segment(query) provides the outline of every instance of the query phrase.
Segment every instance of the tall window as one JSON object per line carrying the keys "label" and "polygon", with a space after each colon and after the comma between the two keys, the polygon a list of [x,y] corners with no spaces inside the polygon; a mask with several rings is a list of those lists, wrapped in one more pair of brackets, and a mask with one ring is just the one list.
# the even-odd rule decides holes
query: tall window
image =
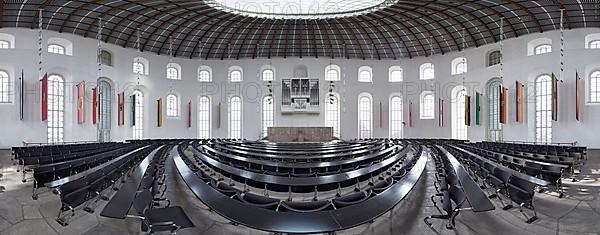
{"label": "tall window", "polygon": [[10,103],[12,99],[11,100],[10,82],[9,77],[7,72],[3,71],[0,70],[0,103]]}
{"label": "tall window", "polygon": [[328,81],[340,81],[341,79],[341,70],[339,66],[331,64],[332,65],[328,65],[325,69],[325,80]]}
{"label": "tall window", "polygon": [[201,82],[210,82],[211,80],[210,72],[207,70],[200,70],[198,74],[198,80]]}
{"label": "tall window", "polygon": [[589,47],[593,49],[600,49],[600,40],[597,40],[590,42]]}
{"label": "tall window", "polygon": [[168,67],[170,68],[167,68],[167,79],[174,80],[179,80],[179,72],[176,68],[172,67]]}
{"label": "tall window", "polygon": [[420,119],[434,119],[434,108],[435,104],[434,95],[432,91],[423,91],[420,96]]}
{"label": "tall window", "polygon": [[112,54],[109,52],[105,50],[101,50],[99,55],[97,56],[99,57],[98,59],[100,63],[100,64],[108,66],[112,66],[113,64],[112,58]]}
{"label": "tall window", "polygon": [[64,142],[64,80],[61,76],[57,75],[51,75],[48,79],[48,112],[47,135],[47,139],[48,143],[55,143]]}
{"label": "tall window", "polygon": [[262,136],[265,137],[268,135],[268,127],[273,127],[274,125],[274,102],[273,97],[269,96],[267,96],[263,98],[262,111],[262,128],[263,126]]}
{"label": "tall window", "polygon": [[535,50],[535,55],[550,53],[552,52],[552,48],[550,44],[544,44],[542,45],[536,46],[534,50]]}
{"label": "tall window", "polygon": [[593,103],[600,103],[600,71],[596,71],[591,74],[590,85],[590,102]]}
{"label": "tall window", "polygon": [[457,75],[462,74],[467,72],[467,59],[463,57],[459,57],[452,60],[451,65],[452,65],[451,72],[452,75]]}
{"label": "tall window", "polygon": [[403,80],[403,69],[398,66],[391,66],[389,70],[389,82],[402,82]]}
{"label": "tall window", "polygon": [[467,94],[466,88],[463,86],[456,86],[452,91],[452,138],[455,139],[467,140],[467,127],[465,124],[465,97]]}
{"label": "tall window", "polygon": [[372,138],[372,128],[373,122],[372,115],[373,117],[372,106],[372,99],[370,94],[360,94],[358,101],[358,124],[359,138]]}
{"label": "tall window", "polygon": [[263,69],[262,76],[262,80],[265,81],[273,81],[274,79],[274,74],[273,70],[269,69],[265,69],[264,71]]}
{"label": "tall window", "polygon": [[329,100],[325,103],[325,126],[334,128],[333,129],[333,134],[334,136],[339,138],[340,136],[340,102],[339,95],[338,95],[334,93],[333,94],[329,96]]}
{"label": "tall window", "polygon": [[487,65],[488,67],[496,65],[501,63],[502,56],[501,51],[497,50],[490,52],[488,55]]}
{"label": "tall window", "polygon": [[144,127],[144,95],[141,91],[138,90],[134,91],[133,96],[135,96],[135,124],[133,127],[133,139],[143,139]]}
{"label": "tall window", "polygon": [[372,82],[372,68],[368,66],[363,66],[359,68],[358,79],[359,82]]}
{"label": "tall window", "polygon": [[138,61],[134,61],[133,66],[133,72],[137,74],[145,74],[145,67],[143,63]]}
{"label": "tall window", "polygon": [[434,66],[432,63],[425,63],[420,66],[420,80],[427,80],[434,79],[435,75],[435,71]]}
{"label": "tall window", "polygon": [[230,72],[230,81],[233,82],[241,82],[242,80],[242,72],[239,70],[234,70]]}
{"label": "tall window", "polygon": [[175,117],[179,116],[178,101],[178,97],[174,94],[170,94],[166,97],[167,99],[167,116],[170,117]]}
{"label": "tall window", "polygon": [[48,46],[48,52],[51,53],[64,55],[65,53],[65,47],[62,46],[57,44],[51,44],[49,45]]}
{"label": "tall window", "polygon": [[402,138],[403,123],[403,115],[402,98],[399,96],[394,96],[390,98],[389,109],[389,123],[390,121],[389,130],[389,134],[390,138]]}
{"label": "tall window", "polygon": [[98,137],[98,141],[103,142],[108,142],[111,140],[110,133],[111,130],[112,104],[111,100],[113,95],[111,85],[107,80],[101,79],[98,84],[99,90],[99,108]]}
{"label": "tall window", "polygon": [[241,139],[242,135],[242,101],[240,97],[238,96],[234,96],[230,98],[229,107],[229,138],[236,139]]}
{"label": "tall window", "polygon": [[9,49],[10,47],[10,43],[8,41],[0,40],[0,49]]}
{"label": "tall window", "polygon": [[536,102],[536,127],[535,136],[536,142],[543,143],[550,143],[552,139],[552,78],[547,75],[540,75],[536,80],[535,92]]}
{"label": "tall window", "polygon": [[201,139],[206,139],[210,138],[210,114],[211,116],[210,107],[210,101],[209,97],[205,96],[199,98],[198,107],[198,137]]}
{"label": "tall window", "polygon": [[502,130],[502,126],[500,122],[499,100],[500,94],[500,86],[502,81],[499,79],[493,79],[489,84],[487,89],[488,103],[489,104],[488,111],[488,140],[497,142],[502,140],[503,138]]}

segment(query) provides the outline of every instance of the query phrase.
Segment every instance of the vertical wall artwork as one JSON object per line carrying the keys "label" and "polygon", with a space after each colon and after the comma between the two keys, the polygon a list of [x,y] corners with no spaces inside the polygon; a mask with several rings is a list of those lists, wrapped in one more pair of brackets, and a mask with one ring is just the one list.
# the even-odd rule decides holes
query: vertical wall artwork
{"label": "vertical wall artwork", "polygon": [[98,104],[98,97],[97,86],[96,88],[92,88],[92,123],[93,125],[97,124]]}
{"label": "vertical wall artwork", "polygon": [[552,120],[554,121],[558,121],[558,94],[558,83],[559,81],[557,77],[556,77],[553,72],[552,77]]}
{"label": "vertical wall artwork", "polygon": [[41,105],[41,117],[42,121],[47,121],[48,117],[48,76],[46,72],[41,80],[42,85],[41,96],[42,96],[41,99],[42,100]]}
{"label": "vertical wall artwork", "polygon": [[478,92],[476,92],[475,99],[475,125],[480,125],[481,117],[481,99],[480,101],[481,94]]}
{"label": "vertical wall artwork", "polygon": [[157,127],[162,127],[162,102],[162,98],[161,98],[157,100]]}
{"label": "vertical wall artwork", "polygon": [[24,95],[25,91],[24,80],[24,73],[22,69],[21,74],[21,75],[19,79],[19,111],[20,109],[19,116],[19,120],[23,120],[24,118]]}
{"label": "vertical wall artwork", "polygon": [[192,127],[192,102],[190,102],[192,101],[188,102],[188,112],[187,123],[187,127],[190,128]]}
{"label": "vertical wall artwork", "polygon": [[523,90],[524,92],[524,85],[518,81],[516,81],[515,91],[516,97],[515,95],[516,113],[516,122],[519,123],[523,123],[524,119],[523,118],[523,111],[524,102],[523,104],[524,95]]}
{"label": "vertical wall artwork", "polygon": [[413,120],[412,105],[413,107],[412,101],[409,101],[409,127],[413,127]]}
{"label": "vertical wall artwork", "polygon": [[439,105],[438,109],[439,115],[438,113],[439,117],[438,123],[439,127],[444,127],[444,101],[443,99],[439,99],[438,105]]}
{"label": "vertical wall artwork", "polygon": [[124,111],[125,107],[125,96],[124,92],[120,92],[122,93],[118,94],[118,125],[121,126],[125,124],[125,115]]}
{"label": "vertical wall artwork", "polygon": [[575,116],[577,121],[581,121],[581,82],[582,80],[577,71],[575,75],[576,79],[576,103],[575,101],[576,111]]}
{"label": "vertical wall artwork", "polygon": [[76,85],[77,89],[77,120],[78,124],[83,124],[85,121],[85,112],[84,108],[85,100],[84,101],[85,95],[85,81],[81,81],[80,83]]}
{"label": "vertical wall artwork", "polygon": [[466,126],[470,126],[471,124],[471,97],[467,95],[466,94],[464,98],[465,106],[465,124]]}
{"label": "vertical wall artwork", "polygon": [[506,93],[507,95],[506,91],[507,89],[503,86],[499,86],[499,106],[500,123],[505,124],[507,123],[507,112]]}
{"label": "vertical wall artwork", "polygon": [[131,126],[135,126],[136,124],[136,95],[134,94],[132,95],[131,96]]}

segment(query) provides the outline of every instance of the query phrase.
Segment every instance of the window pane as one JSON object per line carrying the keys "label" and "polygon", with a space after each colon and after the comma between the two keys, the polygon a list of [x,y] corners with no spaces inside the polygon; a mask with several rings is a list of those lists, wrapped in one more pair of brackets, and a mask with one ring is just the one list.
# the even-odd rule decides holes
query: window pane
{"label": "window pane", "polygon": [[328,102],[325,103],[325,126],[334,128],[333,129],[333,135],[337,137],[340,137],[340,118],[339,99],[337,95],[335,94],[330,94]]}
{"label": "window pane", "polygon": [[390,124],[390,138],[402,138],[402,133],[403,127],[402,123],[403,113],[402,100],[399,96],[395,96],[391,98],[389,106]]}
{"label": "window pane", "polygon": [[372,136],[372,101],[370,97],[366,96],[363,96],[359,97],[358,117],[359,131],[359,138],[371,138]]}
{"label": "window pane", "polygon": [[229,138],[237,139],[241,139],[241,127],[242,129],[241,122],[242,113],[241,108],[241,102],[242,102],[240,97],[235,96],[230,99],[229,122]]}
{"label": "window pane", "polygon": [[10,48],[10,45],[8,41],[6,41],[0,40],[0,49],[6,49]]}
{"label": "window pane", "polygon": [[263,71],[262,77],[264,81],[273,81],[274,79],[274,72],[272,70],[268,69]]}
{"label": "window pane", "polygon": [[137,90],[134,92],[135,100],[135,124],[133,127],[133,138],[136,139],[141,139],[143,138],[144,124],[144,109],[143,102],[144,96],[142,92]]}
{"label": "window pane", "polygon": [[171,117],[175,117],[178,116],[178,100],[177,96],[171,94],[167,96],[167,116]]}
{"label": "window pane", "polygon": [[199,133],[198,134],[199,138],[204,139],[210,138],[210,100],[209,98],[205,96],[206,97],[202,97],[199,99],[198,108],[198,129]]}
{"label": "window pane", "polygon": [[263,120],[262,127],[263,125],[262,137],[266,137],[268,134],[268,127],[270,127],[274,126],[274,102],[273,97],[270,96],[266,96],[268,97],[263,98],[263,102],[262,115]]}
{"label": "window pane", "polygon": [[536,97],[536,141],[542,143],[550,143],[552,138],[551,132],[552,126],[552,104],[551,100],[552,96],[552,78],[547,75],[542,75],[536,79],[535,95]]}

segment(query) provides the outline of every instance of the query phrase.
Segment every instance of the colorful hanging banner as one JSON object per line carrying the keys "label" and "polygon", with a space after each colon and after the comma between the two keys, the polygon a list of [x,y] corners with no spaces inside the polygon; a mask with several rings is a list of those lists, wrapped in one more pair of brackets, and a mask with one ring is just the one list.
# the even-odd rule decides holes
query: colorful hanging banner
{"label": "colorful hanging banner", "polygon": [[475,123],[476,125],[480,125],[481,106],[480,99],[481,94],[478,92],[476,92],[475,99],[475,107],[476,115]]}
{"label": "colorful hanging banner", "polygon": [[516,122],[519,123],[523,123],[523,108],[524,102],[523,103],[524,96],[524,92],[523,94],[524,89],[524,85],[518,81],[516,81],[515,88],[516,97],[515,95],[516,111]]}
{"label": "colorful hanging banner", "polygon": [[439,105],[438,109],[439,113],[439,121],[438,123],[439,127],[444,127],[444,101],[443,99],[439,99],[438,105]]}
{"label": "colorful hanging banner", "polygon": [[161,98],[157,100],[157,127],[162,127],[162,98]]}
{"label": "colorful hanging banner", "polygon": [[581,81],[582,81],[580,76],[579,75],[577,71],[576,74],[576,119],[577,121],[581,121]]}
{"label": "colorful hanging banner", "polygon": [[466,126],[470,126],[471,124],[471,97],[467,95],[464,96],[465,108],[465,114],[464,112],[465,118],[465,124]]}
{"label": "colorful hanging banner", "polygon": [[22,69],[21,76],[19,79],[19,111],[20,109],[19,116],[19,120],[23,120],[24,118],[24,92],[25,88],[24,83],[24,73]]}
{"label": "colorful hanging banner", "polygon": [[192,127],[192,104],[191,100],[188,104],[188,121],[187,125],[189,129],[190,128]]}
{"label": "colorful hanging banner", "polygon": [[93,125],[97,124],[98,105],[98,98],[97,87],[93,88],[92,89],[92,123]]}
{"label": "colorful hanging banner", "polygon": [[78,124],[83,124],[85,121],[84,101],[85,95],[85,81],[81,81],[80,83],[76,85],[77,89],[77,116],[77,120]]}
{"label": "colorful hanging banner", "polygon": [[559,81],[553,72],[552,74],[552,120],[554,121],[558,121],[558,83]]}
{"label": "colorful hanging banner", "polygon": [[413,120],[412,107],[413,105],[411,101],[409,101],[409,127],[413,127]]}
{"label": "colorful hanging banner", "polygon": [[41,80],[42,84],[41,93],[42,97],[40,98],[42,99],[41,106],[41,117],[42,121],[47,121],[48,117],[48,76],[46,72]]}
{"label": "colorful hanging banner", "polygon": [[124,105],[125,107],[125,96],[124,92],[120,92],[122,93],[118,94],[118,125],[121,126],[125,124]]}
{"label": "colorful hanging banner", "polygon": [[506,89],[505,87],[501,85],[499,88],[499,109],[500,119],[499,117],[500,123],[505,124],[507,123],[507,95]]}
{"label": "colorful hanging banner", "polygon": [[136,95],[134,94],[132,95],[131,96],[131,125],[134,126],[136,125]]}

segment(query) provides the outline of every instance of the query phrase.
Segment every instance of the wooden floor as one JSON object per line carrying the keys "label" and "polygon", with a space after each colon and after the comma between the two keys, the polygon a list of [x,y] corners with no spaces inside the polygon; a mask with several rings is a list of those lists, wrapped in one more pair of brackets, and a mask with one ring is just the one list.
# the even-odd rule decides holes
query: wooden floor
{"label": "wooden floor", "polygon": [[[442,221],[433,220],[435,229],[442,234],[600,234],[600,151],[589,151],[589,159],[580,176],[583,180],[576,182],[565,180],[566,190],[565,198],[560,199],[550,194],[536,194],[535,203],[540,219],[532,224],[526,224],[518,210],[503,211],[498,201],[493,200],[498,209],[485,213],[474,214],[469,212],[461,213],[457,221],[456,231],[446,230]],[[68,227],[63,227],[54,221],[60,204],[57,196],[50,193],[42,193],[38,200],[31,200],[31,182],[22,183],[15,167],[10,162],[10,156],[5,152],[0,152],[0,164],[4,164],[4,178],[0,181],[0,185],[6,186],[6,192],[0,194],[0,234],[138,234],[140,230],[140,222],[134,219],[118,220],[101,217],[99,213],[106,202],[101,203],[93,215],[79,210]],[[427,177],[423,177],[411,193],[391,213],[387,213],[372,223],[336,233],[345,234],[435,234],[423,222],[424,217],[438,212],[428,198],[434,193],[432,175],[428,174]],[[232,234],[269,234],[243,227],[231,225],[228,221],[212,212],[196,199],[179,176],[171,159],[167,161],[167,182],[169,186],[167,197],[173,201],[173,205],[182,206],[195,224],[195,228],[180,231],[179,234],[213,234],[217,235]],[[426,170],[430,173],[433,169],[431,159]]]}

